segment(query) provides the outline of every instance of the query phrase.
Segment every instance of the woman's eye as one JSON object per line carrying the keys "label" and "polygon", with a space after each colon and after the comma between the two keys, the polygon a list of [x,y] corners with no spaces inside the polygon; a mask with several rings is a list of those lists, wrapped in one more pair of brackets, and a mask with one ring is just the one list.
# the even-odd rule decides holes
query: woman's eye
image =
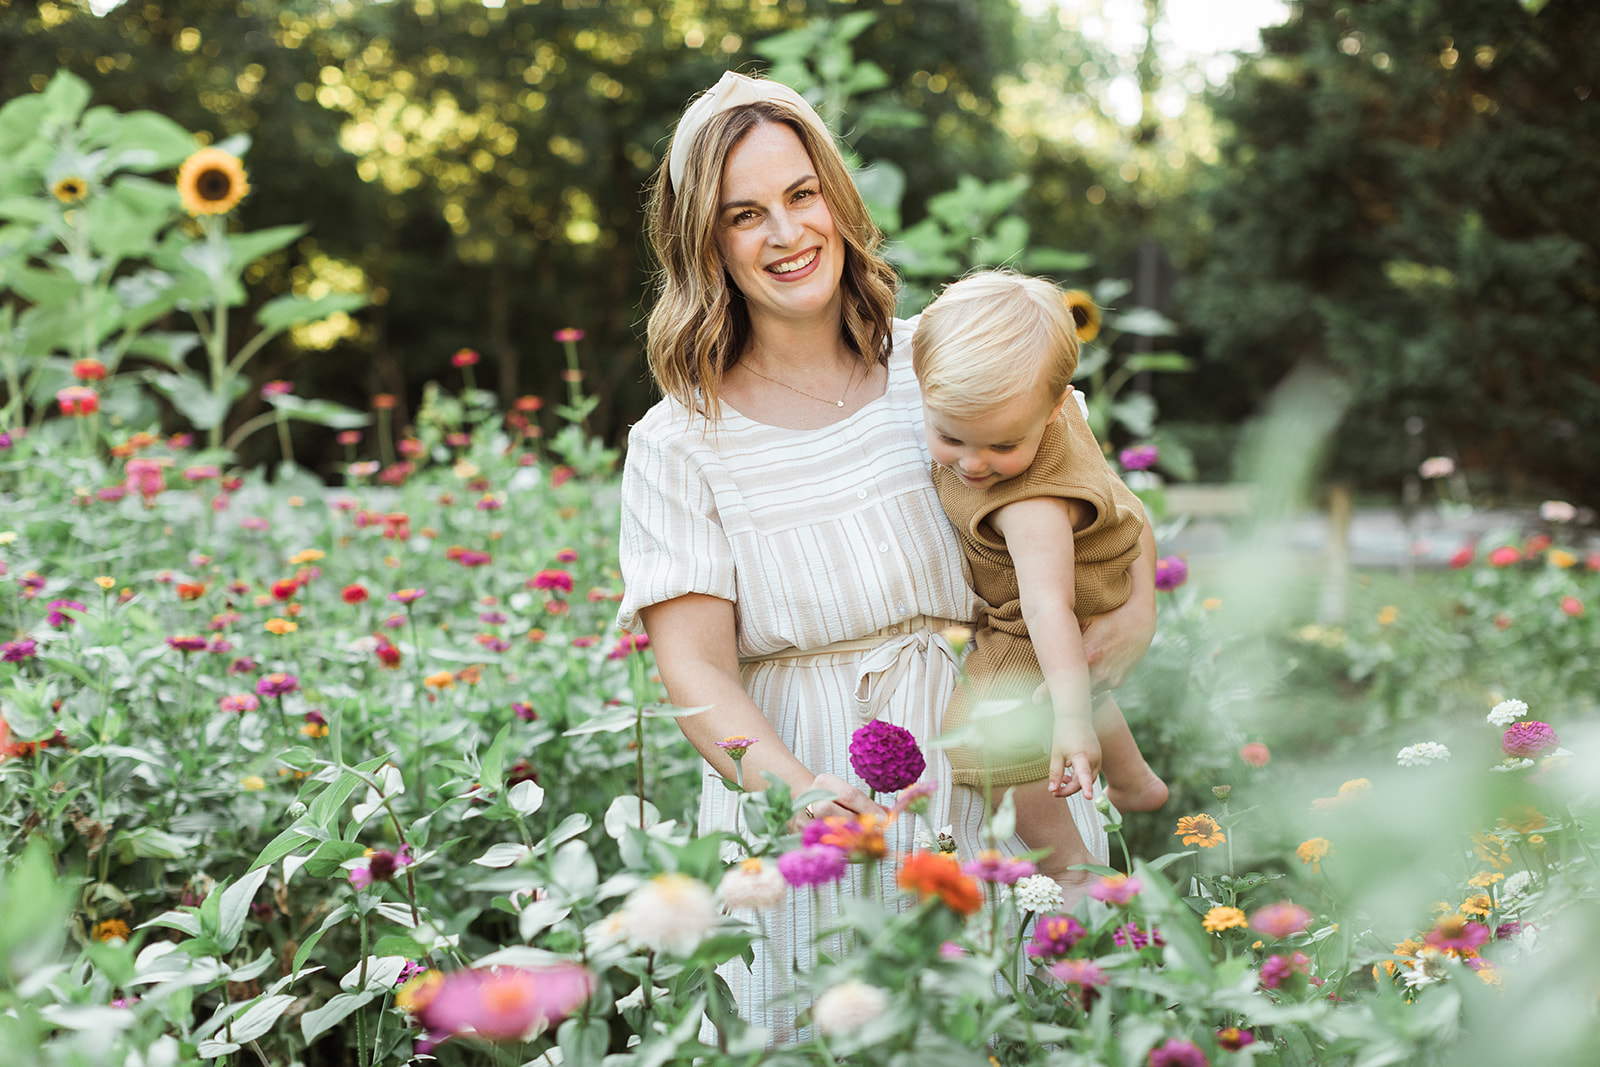
{"label": "woman's eye", "polygon": [[793,199],[799,200],[817,195],[817,191],[813,189],[803,189],[796,192]]}

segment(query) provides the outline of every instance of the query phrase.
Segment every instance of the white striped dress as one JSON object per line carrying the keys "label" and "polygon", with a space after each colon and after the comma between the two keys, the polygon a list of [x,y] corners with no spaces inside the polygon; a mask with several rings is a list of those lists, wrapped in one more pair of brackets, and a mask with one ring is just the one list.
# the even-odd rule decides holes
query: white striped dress
{"label": "white striped dress", "polygon": [[[886,393],[838,423],[808,431],[759,424],[724,405],[722,417],[710,424],[669,398],[658,403],[632,428],[623,479],[620,556],[625,589],[617,624],[638,631],[638,609],[692,592],[733,601],[745,688],[781,738],[809,769],[859,783],[847,759],[850,734],[868,718],[880,717],[906,728],[923,741],[935,737],[959,668],[938,630],[975,619],[979,603],[969,587],[957,539],[932,485],[918,386],[910,365],[909,324],[898,322]],[[773,1001],[790,989],[788,960],[811,960],[812,903],[807,889],[766,919],[770,942],[758,945],[752,971],[737,959],[721,969],[748,1021],[773,1028],[779,1040],[793,1034],[794,1007]],[[939,751],[926,750],[929,778],[941,783],[927,818],[935,829],[951,823],[963,855],[970,855],[984,814],[982,798],[970,789],[950,788],[950,770]],[[703,790],[699,823],[701,833],[733,828],[733,795],[709,774]],[[1108,846],[1097,812],[1078,795],[1067,802],[1089,849],[1104,860]],[[878,648],[803,654],[835,643],[877,637]],[[891,827],[890,853],[912,850],[911,827]],[[894,897],[893,863],[881,864],[885,899]],[[857,893],[868,892],[853,867]]]}

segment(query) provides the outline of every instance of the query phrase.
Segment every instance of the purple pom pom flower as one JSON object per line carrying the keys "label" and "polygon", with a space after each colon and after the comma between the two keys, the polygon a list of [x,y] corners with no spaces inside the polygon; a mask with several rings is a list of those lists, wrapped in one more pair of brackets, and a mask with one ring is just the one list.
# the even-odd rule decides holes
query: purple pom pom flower
{"label": "purple pom pom flower", "polygon": [[1054,959],[1066,956],[1085,934],[1085,928],[1072,916],[1059,914],[1041,917],[1036,924],[1031,942],[1026,947],[1026,954],[1032,958]]}
{"label": "purple pom pom flower", "polygon": [[849,745],[850,764],[872,790],[887,792],[897,791],[916,783],[926,768],[926,761],[910,731],[882,720],[872,720],[856,730]]}
{"label": "purple pom pom flower", "polygon": [[1525,720],[1511,724],[1502,737],[1502,750],[1509,756],[1517,758],[1530,758],[1559,747],[1560,741],[1554,730],[1546,723],[1535,720]]}
{"label": "purple pom pom flower", "polygon": [[1119,455],[1119,460],[1123,468],[1128,471],[1144,471],[1152,468],[1159,462],[1159,451],[1156,445],[1148,445],[1135,446],[1122,450]]}
{"label": "purple pom pom flower", "polygon": [[1188,579],[1188,567],[1186,562],[1181,556],[1160,557],[1157,561],[1154,583],[1156,590],[1171,592],[1183,585]]}
{"label": "purple pom pom flower", "polygon": [[842,849],[827,844],[815,844],[783,854],[778,861],[778,869],[790,886],[797,888],[829,884],[838,881],[842,876],[848,864],[847,855]]}

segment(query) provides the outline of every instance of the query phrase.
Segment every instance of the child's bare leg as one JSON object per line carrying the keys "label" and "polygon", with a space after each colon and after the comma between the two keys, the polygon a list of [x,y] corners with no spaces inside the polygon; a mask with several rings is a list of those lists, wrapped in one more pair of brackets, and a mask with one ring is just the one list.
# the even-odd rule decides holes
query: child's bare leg
{"label": "child's bare leg", "polygon": [[1153,771],[1143,757],[1118,706],[1109,693],[1096,695],[1091,719],[1102,750],[1102,772],[1106,781],[1108,798],[1119,812],[1152,811],[1163,805],[1168,796],[1168,787]]}
{"label": "child's bare leg", "polygon": [[1030,850],[1049,849],[1049,853],[1037,862],[1040,872],[1054,879],[1061,887],[1067,908],[1085,896],[1093,875],[1088,871],[1070,869],[1073,865],[1097,862],[1088,850],[1065,803],[1049,792],[1047,778],[1014,787],[1013,795],[1017,833]]}

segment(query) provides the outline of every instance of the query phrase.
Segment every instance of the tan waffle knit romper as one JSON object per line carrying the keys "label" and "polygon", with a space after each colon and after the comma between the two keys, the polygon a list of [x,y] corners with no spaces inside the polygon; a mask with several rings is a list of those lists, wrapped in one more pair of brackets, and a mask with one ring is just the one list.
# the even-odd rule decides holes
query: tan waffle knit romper
{"label": "tan waffle knit romper", "polygon": [[941,504],[957,527],[975,591],[987,605],[975,626],[974,645],[964,664],[964,679],[948,704],[943,727],[945,733],[967,723],[972,706],[993,701],[1021,702],[1019,710],[993,720],[982,746],[947,749],[956,785],[1004,787],[1042,779],[1048,775],[1052,713],[1048,703],[1031,704],[1030,697],[1043,678],[1023,617],[1016,570],[1002,536],[987,519],[1005,504],[1037,497],[1063,497],[1089,505],[1074,532],[1075,615],[1082,621],[1125,604],[1131,589],[1130,565],[1139,554],[1144,515],[1141,502],[1110,469],[1080,409],[1069,402],[1056,422],[1047,428],[1033,464],[1022,474],[992,487],[969,488],[951,471],[935,463],[932,473]]}

